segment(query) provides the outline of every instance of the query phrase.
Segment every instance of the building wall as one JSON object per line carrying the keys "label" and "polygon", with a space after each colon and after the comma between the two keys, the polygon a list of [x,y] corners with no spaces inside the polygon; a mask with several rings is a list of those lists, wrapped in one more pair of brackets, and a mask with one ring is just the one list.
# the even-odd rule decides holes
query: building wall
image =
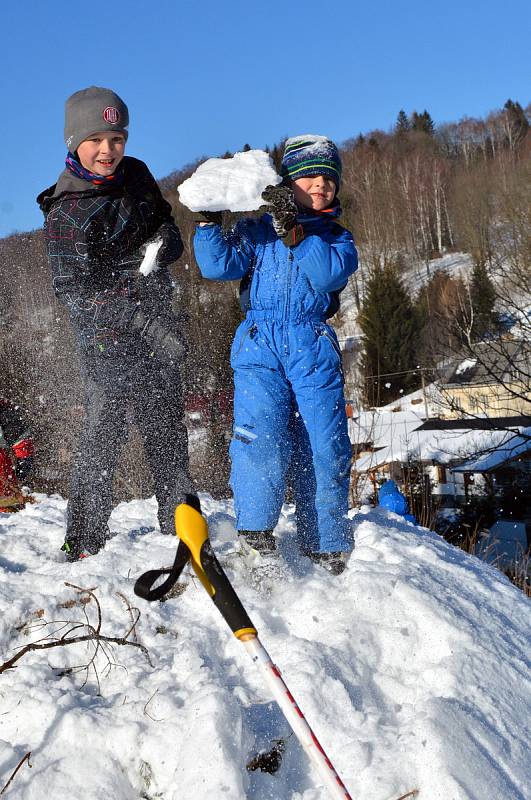
{"label": "building wall", "polygon": [[[463,413],[467,415],[486,415],[494,417],[518,415],[531,415],[531,397],[525,397],[525,390],[522,384],[510,384],[507,388],[498,384],[493,385],[486,385],[451,387],[444,387],[444,398],[455,407],[443,414],[448,418],[460,418]],[[519,394],[523,396],[514,396]]]}

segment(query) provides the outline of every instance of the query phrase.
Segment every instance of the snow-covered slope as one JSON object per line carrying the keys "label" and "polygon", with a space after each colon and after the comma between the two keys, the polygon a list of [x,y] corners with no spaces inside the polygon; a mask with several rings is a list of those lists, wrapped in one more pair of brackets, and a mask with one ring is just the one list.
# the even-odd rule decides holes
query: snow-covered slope
{"label": "snow-covered slope", "polygon": [[[64,582],[93,589],[102,606],[102,633],[121,637],[132,624],[124,598],[142,611],[135,633],[149,652],[152,665],[138,648],[115,645],[109,664],[101,652],[97,661],[101,691],[92,672],[65,672],[65,668],[87,663],[94,648],[82,644],[26,654],[15,669],[0,673],[0,790],[26,752],[31,751],[32,770],[24,763],[6,793],[10,800],[156,800],[326,800],[326,792],[260,681],[243,647],[236,641],[201,586],[193,578],[180,598],[150,605],[133,596],[133,582],[144,569],[171,564],[176,541],[155,531],[155,501],[137,501],[117,507],[111,522],[116,535],[99,555],[74,564],[64,564],[58,550],[64,534],[64,500],[41,495],[37,504],[16,515],[0,518],[0,664],[24,645],[51,633],[43,622],[95,619],[94,601],[81,606],[78,593]],[[286,507],[277,530],[287,575],[269,597],[249,587],[234,551],[231,505],[202,498],[214,545],[270,653],[356,800],[392,800],[417,787],[425,800],[526,800],[531,783],[530,760],[529,605],[524,596],[495,570],[395,516],[366,509],[353,516],[357,546],[344,574],[337,579],[297,555],[292,508]],[[245,770],[250,757],[280,738],[285,739],[284,759],[276,775]]]}

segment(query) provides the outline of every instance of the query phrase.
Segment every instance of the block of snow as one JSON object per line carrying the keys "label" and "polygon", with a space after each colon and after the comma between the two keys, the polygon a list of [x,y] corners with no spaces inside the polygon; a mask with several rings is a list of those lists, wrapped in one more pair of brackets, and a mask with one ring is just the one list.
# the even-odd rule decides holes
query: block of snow
{"label": "block of snow", "polygon": [[180,201],[192,211],[248,211],[257,210],[264,202],[261,197],[262,191],[269,185],[277,185],[282,179],[276,172],[269,154],[261,150],[251,150],[237,153],[230,159],[215,158],[209,159],[199,166],[191,177],[178,186]]}
{"label": "block of snow", "polygon": [[157,258],[157,254],[162,244],[162,238],[161,238],[147,244],[143,260],[138,270],[145,276],[158,269]]}

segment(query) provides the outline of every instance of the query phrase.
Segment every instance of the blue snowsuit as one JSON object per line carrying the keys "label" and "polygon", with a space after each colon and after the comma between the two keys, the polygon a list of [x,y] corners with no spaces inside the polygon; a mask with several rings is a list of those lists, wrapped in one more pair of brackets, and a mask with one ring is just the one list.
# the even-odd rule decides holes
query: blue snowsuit
{"label": "blue snowsuit", "polygon": [[[298,218],[306,233],[302,243],[288,249],[275,233],[270,215],[239,221],[231,234],[225,236],[218,225],[197,228],[194,241],[195,256],[204,277],[216,280],[241,280],[240,293],[246,317],[235,333],[231,354],[235,385],[233,437],[230,448],[232,464],[231,481],[239,530],[263,530],[275,528],[284,498],[287,470],[293,455],[289,423],[295,410],[300,414],[311,450],[315,480],[314,504],[318,530],[305,530],[305,548],[313,552],[337,552],[351,549],[350,527],[346,518],[351,457],[344,401],[341,356],[336,334],[326,321],[338,308],[338,295],[357,266],[357,253],[351,234],[335,222],[336,210],[320,213],[310,212]],[[299,487],[295,486],[296,496],[309,495],[302,483],[300,465],[295,464]]]}

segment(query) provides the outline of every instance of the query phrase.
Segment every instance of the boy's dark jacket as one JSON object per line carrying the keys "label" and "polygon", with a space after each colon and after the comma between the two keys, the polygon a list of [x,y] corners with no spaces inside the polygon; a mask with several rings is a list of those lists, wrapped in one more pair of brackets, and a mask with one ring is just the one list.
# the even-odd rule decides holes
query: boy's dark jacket
{"label": "boy's dark jacket", "polygon": [[[56,295],[69,309],[72,322],[77,333],[82,355],[94,363],[112,360],[126,366],[146,354],[147,350],[138,333],[131,330],[130,323],[135,312],[140,308],[147,318],[166,317],[169,329],[177,323],[171,311],[172,282],[167,266],[178,259],[183,249],[181,238],[171,215],[171,206],[164,200],[155,180],[143,162],[131,157],[124,157],[121,166],[124,178],[121,183],[96,186],[64,170],[56,184],[40,194],[37,200],[45,216],[45,241]],[[162,244],[157,257],[158,270],[145,277],[139,271],[146,242],[162,237]]]}

